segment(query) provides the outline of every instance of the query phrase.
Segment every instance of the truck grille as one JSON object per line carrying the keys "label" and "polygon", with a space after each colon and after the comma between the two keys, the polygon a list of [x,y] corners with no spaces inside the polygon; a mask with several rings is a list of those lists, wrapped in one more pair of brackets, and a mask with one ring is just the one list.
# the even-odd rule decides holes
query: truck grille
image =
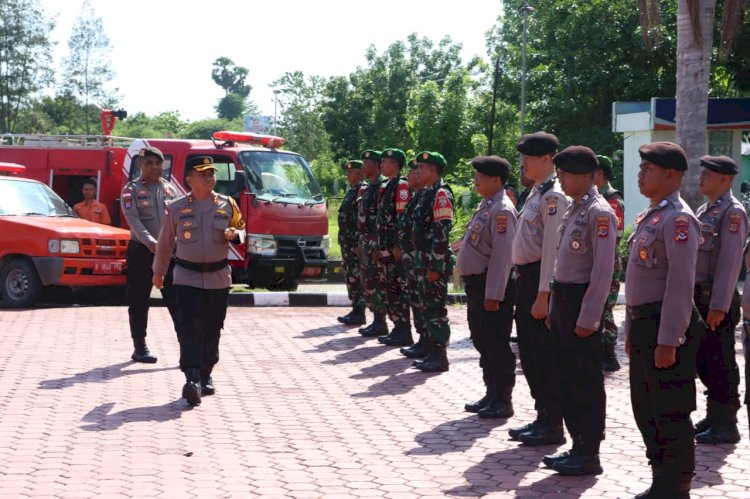
{"label": "truck grille", "polygon": [[87,238],[85,239],[81,239],[81,251],[83,255],[88,256],[111,258],[125,258],[126,251],[128,242],[127,239],[93,239]]}
{"label": "truck grille", "polygon": [[277,236],[277,252],[278,258],[293,259],[297,258],[300,251],[304,254],[305,259],[310,260],[318,260],[327,258],[321,246],[322,237],[299,237]]}

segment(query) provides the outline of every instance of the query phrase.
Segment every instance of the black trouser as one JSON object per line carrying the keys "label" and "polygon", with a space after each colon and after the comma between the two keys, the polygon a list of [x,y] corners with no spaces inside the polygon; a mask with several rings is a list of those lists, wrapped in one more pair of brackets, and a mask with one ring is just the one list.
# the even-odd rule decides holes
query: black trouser
{"label": "black trouser", "polygon": [[510,337],[513,321],[513,308],[515,288],[515,279],[512,275],[508,281],[505,292],[505,300],[501,303],[498,312],[487,312],[484,307],[486,280],[486,273],[474,275],[463,276],[467,301],[467,317],[471,338],[474,346],[480,355],[479,365],[482,369],[484,381],[488,395],[510,401],[513,388],[515,384],[515,366],[516,360],[510,346]]}
{"label": "black trouser", "polygon": [[602,325],[589,337],[579,337],[574,334],[582,303],[588,284],[567,284],[555,282],[552,291],[552,307],[550,313],[552,340],[555,344],[561,396],[562,412],[566,426],[573,440],[573,447],[586,455],[598,455],[600,443],[603,438],[605,425],[606,403],[603,374],[601,366],[603,358]]}
{"label": "black trouser", "polygon": [[540,273],[540,262],[516,266],[518,276],[515,303],[515,320],[518,340],[519,354],[524,374],[528,383],[531,395],[535,401],[535,408],[545,423],[552,425],[562,424],[562,417],[556,360],[550,333],[542,320],[534,319],[531,315],[531,309],[538,293]]}
{"label": "black trouser", "polygon": [[190,368],[199,368],[203,376],[210,375],[212,369],[219,359],[219,350],[220,332],[223,327],[228,305],[229,288],[213,289],[203,289],[182,285],[175,285],[178,321],[180,334],[178,335],[180,346],[180,369],[184,371]]}
{"label": "black trouser", "polygon": [[630,395],[635,419],[645,444],[647,457],[652,467],[668,474],[676,475],[693,473],[695,468],[695,447],[693,426],[689,415],[696,407],[696,356],[704,325],[695,306],[683,345],[677,347],[675,364],[668,368],[656,369],[654,361],[654,355],[661,316],[661,301],[636,307],[628,307],[631,323],[629,336],[630,346]]}
{"label": "black trouser", "polygon": [[[127,267],[126,288],[126,294],[128,302],[128,312],[131,335],[132,339],[144,339],[147,334],[147,328],[150,296],[153,284],[152,283],[153,274],[152,267],[154,255],[146,246],[138,242],[130,240],[126,254]],[[164,287],[160,290],[165,304],[172,319],[175,330],[177,332],[177,323],[175,309],[175,295],[172,283],[172,275],[173,263],[171,263],[165,276]]]}
{"label": "black trouser", "polygon": [[[739,395],[740,374],[735,355],[735,328],[740,319],[740,299],[739,294],[735,289],[729,311],[714,332],[708,328],[700,343],[697,356],[697,372],[702,383],[707,388],[708,408],[708,417],[715,423],[736,423],[736,413],[740,406]],[[711,297],[711,283],[696,284],[694,297],[695,303],[703,319],[707,319]]]}

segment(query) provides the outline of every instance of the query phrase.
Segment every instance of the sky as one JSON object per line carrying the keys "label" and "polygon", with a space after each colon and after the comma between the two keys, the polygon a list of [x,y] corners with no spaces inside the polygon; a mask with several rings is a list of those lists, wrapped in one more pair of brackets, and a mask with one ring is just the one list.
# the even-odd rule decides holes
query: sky
{"label": "sky", "polygon": [[[437,42],[446,35],[463,46],[462,57],[465,63],[475,54],[486,57],[485,32],[494,24],[502,9],[502,0],[379,0],[367,2],[356,0],[225,0],[212,2],[193,0],[131,0],[124,2],[109,0],[90,0],[97,16],[101,18],[111,45],[111,63],[115,76],[109,87],[119,89],[121,106],[131,114],[142,112],[152,116],[164,111],[178,111],[181,117],[191,121],[215,117],[215,106],[224,91],[210,79],[213,61],[222,56],[229,57],[235,64],[250,69],[246,82],[254,87],[249,96],[266,116],[274,113],[273,93],[268,85],[288,72],[300,70],[306,75],[348,75],[359,66],[366,66],[365,51],[372,44],[381,52],[391,44],[414,33]],[[40,0],[45,13],[57,22],[51,37],[56,44],[53,59],[56,64],[68,53],[68,41],[75,19],[81,12],[82,0]]]}

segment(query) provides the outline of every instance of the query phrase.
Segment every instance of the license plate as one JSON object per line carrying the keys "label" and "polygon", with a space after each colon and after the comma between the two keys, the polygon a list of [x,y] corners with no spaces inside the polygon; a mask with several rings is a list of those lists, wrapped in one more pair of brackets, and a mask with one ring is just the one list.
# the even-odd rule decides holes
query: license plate
{"label": "license plate", "polygon": [[302,276],[307,277],[317,277],[321,276],[322,272],[322,268],[320,267],[304,267],[302,272]]}
{"label": "license plate", "polygon": [[100,275],[118,275],[122,273],[122,263],[118,262],[95,262],[93,273]]}

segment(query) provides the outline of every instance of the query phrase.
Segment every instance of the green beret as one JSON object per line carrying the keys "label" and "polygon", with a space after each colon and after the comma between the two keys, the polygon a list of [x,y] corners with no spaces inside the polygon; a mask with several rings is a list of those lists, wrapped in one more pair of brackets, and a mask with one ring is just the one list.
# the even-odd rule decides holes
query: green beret
{"label": "green beret", "polygon": [[139,157],[145,157],[149,156],[158,158],[162,161],[164,160],[164,156],[162,152],[156,147],[149,146],[139,149]]}
{"label": "green beret", "polygon": [[598,164],[595,153],[589,147],[574,145],[566,148],[553,157],[553,162],[557,168],[566,172],[576,174],[580,174],[593,173]]}
{"label": "green beret", "polygon": [[612,178],[612,161],[609,157],[602,155],[598,155],[596,156],[598,164],[597,169],[602,170],[606,179],[609,180]]}
{"label": "green beret", "polygon": [[416,159],[420,163],[426,163],[433,164],[440,167],[441,170],[447,167],[447,162],[443,155],[437,152],[424,151],[417,154]]}
{"label": "green beret", "polygon": [[684,149],[677,144],[670,142],[652,142],[654,143],[645,144],[639,147],[639,154],[642,160],[647,161],[665,169],[671,169],[679,171],[686,171],[688,168],[688,161]]}
{"label": "green beret", "polygon": [[413,158],[408,161],[408,165],[409,169],[415,169],[418,167],[419,163],[420,162],[416,159],[418,158]]}
{"label": "green beret", "polygon": [[720,174],[729,175],[736,175],[739,171],[739,166],[733,159],[727,156],[715,156],[705,155],[700,158],[700,166],[708,169]]}
{"label": "green beret", "polygon": [[405,162],[406,158],[405,154],[402,150],[395,148],[388,148],[382,151],[381,159],[388,158],[392,158],[398,161],[399,166],[403,166]]}
{"label": "green beret", "polygon": [[343,164],[343,168],[348,171],[351,170],[359,170],[363,167],[363,162],[359,160],[349,160]]}
{"label": "green beret", "polygon": [[381,159],[381,155],[382,155],[381,151],[370,149],[366,149],[361,155],[360,159],[364,160],[369,159],[375,160],[379,161]]}
{"label": "green beret", "polygon": [[542,156],[548,154],[553,154],[556,152],[559,145],[559,140],[555,135],[544,132],[538,132],[530,134],[526,134],[519,139],[516,145],[517,151],[527,156]]}

